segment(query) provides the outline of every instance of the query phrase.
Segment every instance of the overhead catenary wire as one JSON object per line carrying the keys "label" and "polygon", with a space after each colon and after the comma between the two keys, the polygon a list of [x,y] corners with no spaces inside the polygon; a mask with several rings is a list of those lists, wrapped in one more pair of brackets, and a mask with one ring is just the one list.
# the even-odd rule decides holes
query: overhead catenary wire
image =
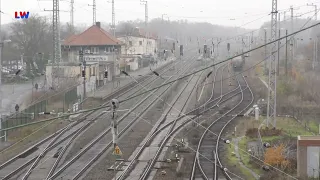
{"label": "overhead catenary wire", "polygon": [[[306,27],[305,29],[303,29],[294,33],[293,33],[287,36],[291,36],[293,34],[298,34],[296,33],[303,31],[301,30],[306,30]],[[313,27],[317,25],[320,25],[318,24],[320,23],[316,24],[312,26],[308,27],[307,29]],[[204,70],[210,68],[210,66],[206,68],[201,69]],[[264,61],[259,62],[258,64],[262,62]],[[225,61],[229,61],[227,60],[229,59],[225,60]],[[102,107],[98,109],[104,108]],[[63,117],[62,115],[60,118]],[[4,129],[0,130],[3,131],[3,130]],[[270,43],[272,43],[271,41]],[[245,53],[247,53],[246,51]],[[221,61],[220,63],[222,63]],[[198,72],[200,72],[199,70]],[[194,73],[196,73],[195,71]],[[84,112],[83,110],[82,112]],[[67,114],[66,116],[68,116]]]}
{"label": "overhead catenary wire", "polygon": [[[255,157],[250,154],[249,155],[255,158],[260,161],[261,161],[261,160]],[[295,178],[288,174],[285,175],[287,175],[295,179]],[[282,172],[282,171],[274,167],[276,169],[281,172]],[[244,152],[248,154],[245,150]],[[210,132],[214,134],[216,133]],[[262,60],[260,63],[263,62]],[[202,125],[200,124],[199,124],[200,126]],[[232,174],[231,171],[230,174]],[[193,119],[192,121],[194,121]],[[293,34],[294,34],[294,33],[293,32]],[[296,34],[296,33],[295,32],[295,34]],[[207,69],[207,68],[206,67],[206,69]],[[200,72],[200,71],[199,70],[199,72]],[[262,160],[262,162],[263,162],[263,161]],[[283,173],[284,173],[284,172],[283,171]]]}
{"label": "overhead catenary wire", "polygon": [[239,54],[232,57],[228,58],[224,60],[204,68],[202,68],[193,72],[176,79],[163,84],[164,85],[161,85],[146,91],[139,94],[123,100],[121,101],[119,103],[127,101],[135,97],[140,96],[155,89],[162,87],[167,85],[185,78],[197,73],[215,66],[221,64],[225,62],[227,62],[237,57],[239,57],[248,53],[254,51],[263,47],[271,44],[280,40],[285,39],[285,38],[299,33],[303,31],[307,30],[316,26],[320,25],[320,23],[316,23],[316,24],[310,26],[306,28],[304,28],[300,30],[287,35],[274,40],[275,41],[271,41],[266,44],[264,44],[252,49]]}
{"label": "overhead catenary wire", "polygon": [[[163,84],[154,88],[152,88],[141,93],[126,99],[120,101],[120,103],[128,101],[138,96],[140,96],[151,91],[155,89],[157,89],[175,82],[190,76],[199,72],[210,68],[223,63],[231,60],[236,57],[238,57],[253,51],[261,48],[277,41],[296,34],[314,27],[320,25],[320,22],[292,33],[275,40],[263,45],[261,45],[257,47],[247,51],[239,54],[235,56],[231,57],[219,62],[204,68],[202,68],[196,71],[185,75],[181,77]],[[21,125],[13,127],[2,129],[0,129],[0,132],[26,126],[44,122],[49,121],[51,121],[58,118],[59,117],[55,118],[52,118],[36,122],[29,123],[24,125]],[[71,113],[66,115],[61,116],[61,117],[65,117],[81,113],[86,112],[97,110],[108,107],[111,107],[108,105],[104,105],[106,106],[102,106],[90,109],[84,110],[80,112]],[[258,63],[260,63],[264,61],[264,60],[260,62]],[[252,66],[250,69],[253,68]],[[227,78],[228,79],[232,77]]]}
{"label": "overhead catenary wire", "polygon": [[[157,95],[155,95],[157,99],[161,100],[162,101],[174,110],[177,111],[177,112],[182,114],[182,116],[186,116],[186,118],[194,122],[203,128],[207,128],[205,127],[197,122],[198,121],[194,120],[191,118],[187,116],[186,115],[186,114],[178,110],[170,104],[166,102],[160,97]],[[293,178],[294,179],[298,179],[294,177],[275,167],[270,165],[271,164],[267,164],[272,167],[278,171],[288,176]],[[129,76],[130,77],[135,81],[142,87],[148,91],[151,89],[148,90],[148,88],[147,88],[142,85],[134,78],[127,73]],[[253,156],[254,155],[249,154],[249,155],[266,164],[266,163],[258,158]],[[208,129],[208,132],[212,133],[213,135],[218,136],[217,134]],[[201,71],[197,71],[196,73],[200,72]],[[222,137],[221,140],[224,140]],[[248,154],[247,151],[246,153]]]}

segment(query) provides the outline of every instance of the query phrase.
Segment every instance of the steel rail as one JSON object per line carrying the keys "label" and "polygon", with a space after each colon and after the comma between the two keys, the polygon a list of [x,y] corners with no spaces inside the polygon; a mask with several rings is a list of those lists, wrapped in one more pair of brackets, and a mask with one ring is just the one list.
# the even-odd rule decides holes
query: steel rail
{"label": "steel rail", "polygon": [[[66,127],[51,135],[47,138],[43,140],[31,147],[25,151],[14,157],[4,163],[0,165],[0,170],[7,166],[16,160],[22,155],[27,153],[31,151],[35,148],[43,144],[49,140],[53,138],[54,138],[54,140],[50,142],[48,146],[37,156],[31,159],[13,171],[3,178],[3,179],[7,179],[11,177],[26,167],[33,162],[35,163],[32,166],[28,171],[26,175],[28,176],[32,170],[39,161],[43,155],[49,151],[51,149],[58,145],[63,141],[64,141],[69,137],[75,134],[79,135],[80,132],[75,131],[73,134],[71,134],[66,138],[62,140],[55,144],[54,143],[58,138],[60,136],[64,133],[66,128],[70,128],[75,126],[82,122],[89,116],[96,112],[97,111],[92,111],[94,112],[87,113],[84,117],[80,117],[81,120],[79,120],[70,124]],[[135,86],[129,89],[125,90],[126,88],[127,87],[124,87],[107,96],[110,100],[117,92],[121,92],[124,90],[126,91],[117,96],[121,96],[131,91],[129,90],[135,89],[139,85],[135,85]],[[145,77],[141,77],[137,80],[142,82],[140,83],[143,83],[151,79],[159,79],[159,77],[153,76],[155,77],[150,77],[146,79],[143,78]],[[165,65],[161,67],[160,67],[158,71],[164,69],[164,73],[165,72],[170,69],[172,63],[169,63]],[[92,121],[89,121],[88,123],[79,128],[79,130],[81,129],[82,131],[92,123]],[[98,115],[92,119],[96,119],[100,117],[103,113],[101,113]],[[149,84],[155,81],[154,80],[148,83]],[[74,137],[71,139],[73,140],[76,138]],[[105,105],[109,102],[102,104]],[[130,96],[134,94],[129,95]]]}
{"label": "steel rail", "polygon": [[[69,161],[65,164],[56,172],[50,177],[46,179],[51,179],[55,178],[59,175],[66,169],[70,166],[87,151],[104,137],[107,133],[111,132],[111,129],[109,128],[102,133],[90,143],[75,156]],[[153,91],[139,103],[135,106],[129,111],[122,116],[118,122],[121,123],[127,116],[144,102],[156,92],[161,88],[157,89],[156,89]],[[139,118],[134,118],[124,129],[124,130],[119,133],[119,138],[135,121]],[[155,100],[151,102],[147,107],[148,109],[155,101]],[[171,87],[172,86],[168,86],[166,89],[166,90]],[[165,82],[171,79],[170,77],[169,79],[165,80]],[[165,92],[164,90],[163,94]],[[109,143],[108,146],[109,148]],[[143,111],[142,112],[143,114]]]}

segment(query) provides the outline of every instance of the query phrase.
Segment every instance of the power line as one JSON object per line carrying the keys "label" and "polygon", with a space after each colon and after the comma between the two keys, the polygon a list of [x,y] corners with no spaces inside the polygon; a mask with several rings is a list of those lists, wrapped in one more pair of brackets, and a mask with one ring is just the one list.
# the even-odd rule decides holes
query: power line
{"label": "power line", "polygon": [[93,10],[92,8],[93,12],[92,10],[93,14],[93,25],[97,24],[96,23],[96,2],[97,1],[93,0],[93,4],[92,5],[88,4],[88,6],[92,6]]}
{"label": "power line", "polygon": [[292,33],[269,42],[265,44],[259,46],[252,49],[239,54],[214,64],[207,67],[202,68],[191,73],[185,75],[174,80],[168,82],[156,87],[151,89],[147,91],[123,100],[119,102],[121,103],[129,100],[138,96],[140,96],[146,93],[155,89],[157,89],[170,84],[179,80],[183,79],[192,75],[200,72],[215,66],[229,61],[237,57],[241,57],[241,56],[266,46],[274,43],[287,37],[297,34],[301,32],[317,26],[320,25],[320,22]]}

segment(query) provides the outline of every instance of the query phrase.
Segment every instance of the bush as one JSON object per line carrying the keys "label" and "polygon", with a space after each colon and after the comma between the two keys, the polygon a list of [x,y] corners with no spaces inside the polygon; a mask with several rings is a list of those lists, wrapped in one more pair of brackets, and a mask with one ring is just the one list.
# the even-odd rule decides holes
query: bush
{"label": "bush", "polygon": [[[273,128],[273,129],[266,128],[264,129],[260,129],[260,132],[261,136],[278,136],[282,134],[282,129],[277,129]],[[249,128],[246,132],[246,136],[252,138],[257,138],[258,136],[258,128]]]}

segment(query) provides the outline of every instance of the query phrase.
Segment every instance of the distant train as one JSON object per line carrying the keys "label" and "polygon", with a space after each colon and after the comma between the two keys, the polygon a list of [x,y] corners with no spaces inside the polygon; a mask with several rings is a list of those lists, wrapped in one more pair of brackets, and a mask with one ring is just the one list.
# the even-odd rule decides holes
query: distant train
{"label": "distant train", "polygon": [[234,71],[242,71],[243,69],[243,67],[245,63],[245,57],[243,56],[239,56],[241,57],[237,57],[233,59],[232,58],[231,64]]}

